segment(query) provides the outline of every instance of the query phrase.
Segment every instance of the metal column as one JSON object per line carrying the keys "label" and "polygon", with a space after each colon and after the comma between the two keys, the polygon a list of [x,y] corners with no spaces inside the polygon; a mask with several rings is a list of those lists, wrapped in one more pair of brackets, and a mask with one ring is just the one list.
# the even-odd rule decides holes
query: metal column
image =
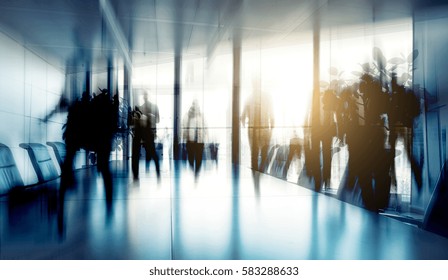
{"label": "metal column", "polygon": [[233,77],[232,100],[232,151],[231,158],[232,164],[237,165],[240,163],[240,92],[241,58],[241,37],[238,31],[234,34],[233,43]]}

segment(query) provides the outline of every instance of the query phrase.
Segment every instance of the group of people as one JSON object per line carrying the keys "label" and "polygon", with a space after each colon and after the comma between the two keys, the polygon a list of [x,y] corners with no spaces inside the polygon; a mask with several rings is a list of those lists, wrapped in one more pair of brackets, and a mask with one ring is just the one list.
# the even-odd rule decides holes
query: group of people
{"label": "group of people", "polygon": [[[76,153],[81,148],[96,154],[98,169],[102,175],[105,183],[106,195],[110,200],[112,196],[112,176],[109,165],[109,159],[112,148],[112,142],[115,134],[118,130],[119,101],[117,95],[111,96],[107,89],[100,89],[99,94],[84,92],[81,97],[70,105],[64,98],[56,111],[68,110],[67,121],[63,128],[63,136],[66,146],[66,156],[62,168],[62,191],[71,183],[73,176],[73,165]],[[150,160],[153,160],[158,178],[160,178],[160,160],[156,149],[157,125],[160,121],[159,107],[149,100],[148,92],[144,92],[143,97],[144,101],[142,105],[136,106],[129,113],[128,123],[132,136],[132,159],[131,166],[134,179],[139,180],[139,165],[142,146],[145,150],[146,170],[148,172]],[[198,102],[194,100],[184,118],[183,122],[182,137],[186,145],[187,155],[189,163],[197,176],[201,167],[207,132],[205,121]],[[46,122],[54,113],[53,112],[44,118]]]}
{"label": "group of people", "polygon": [[[349,189],[360,187],[363,201],[365,207],[373,210],[384,209],[388,207],[391,184],[396,184],[395,160],[397,142],[400,137],[404,145],[404,150],[410,162],[412,173],[419,188],[422,184],[422,159],[418,159],[412,151],[413,145],[413,127],[414,119],[420,114],[420,103],[418,98],[412,90],[398,83],[396,75],[392,75],[388,84],[368,73],[364,73],[358,82],[339,91],[328,89],[319,95],[319,108],[312,107],[310,113],[312,115],[309,129],[305,129],[305,138],[302,142],[296,135],[292,137],[283,174],[284,178],[293,156],[305,156],[305,166],[301,173],[312,181],[316,190],[320,191],[322,187],[329,188],[331,179],[331,162],[335,150],[334,143],[347,144],[349,155],[346,176],[342,179],[340,187]],[[271,102],[268,94],[262,93],[258,85],[254,84],[253,93],[247,100],[240,119],[244,128],[246,125],[251,153],[251,163],[252,169],[262,172],[266,171],[268,163],[268,150],[272,147],[271,142],[272,131],[274,127],[274,119]]]}
{"label": "group of people", "polygon": [[109,165],[109,159],[112,148],[112,144],[113,138],[118,129],[119,100],[117,94],[112,97],[107,89],[100,89],[100,93],[91,95],[87,92],[84,92],[81,98],[68,106],[67,122],[64,126],[63,138],[66,145],[66,156],[62,167],[61,190],[64,191],[71,181],[73,176],[73,165],[76,153],[80,148],[90,151],[96,152],[98,169],[103,177],[106,192],[106,196],[109,201],[112,197],[112,176]]}
{"label": "group of people", "polygon": [[[155,141],[157,137],[157,125],[160,121],[159,109],[157,105],[149,101],[147,92],[143,93],[144,103],[140,106],[136,106],[132,112],[130,122],[133,134],[132,143],[132,170],[134,179],[139,179],[139,164],[141,151],[141,147],[144,147],[146,154],[146,168],[148,171],[150,161],[154,160],[157,175],[160,179],[160,169],[159,156],[156,150]],[[198,175],[201,168],[205,143],[207,136],[207,130],[204,117],[200,108],[198,101],[194,100],[183,119],[182,128],[182,139],[186,146],[186,150],[188,162],[196,175]]]}
{"label": "group of people", "polygon": [[359,84],[343,89],[339,96],[331,93],[336,102],[327,109],[327,113],[334,115],[335,124],[337,128],[336,135],[328,135],[327,137],[334,136],[347,143],[349,155],[347,179],[342,183],[349,189],[359,186],[361,190],[361,195],[366,208],[376,210],[388,208],[391,184],[396,184],[396,178],[395,161],[397,140],[400,136],[404,144],[404,150],[410,162],[412,173],[419,188],[422,184],[421,160],[416,160],[416,155],[412,152],[413,144],[413,129],[414,119],[420,114],[420,101],[416,94],[410,89],[398,83],[396,75],[392,75],[390,82],[385,84],[379,79],[366,72],[360,79]]}
{"label": "group of people", "polygon": [[316,190],[320,190],[322,186],[330,187],[332,158],[335,150],[334,143],[347,144],[348,158],[347,171],[339,187],[352,190],[356,187],[360,187],[363,204],[367,208],[375,211],[388,208],[391,185],[396,185],[395,161],[397,141],[400,137],[404,145],[404,150],[410,162],[412,173],[419,188],[422,184],[422,159],[417,159],[412,150],[413,146],[413,129],[414,119],[420,114],[420,102],[416,94],[410,89],[398,83],[396,75],[392,75],[390,82],[385,83],[367,72],[360,77],[359,82],[343,88],[339,91],[328,89],[320,95],[320,119],[311,123],[305,143],[305,170],[314,180]]}
{"label": "group of people", "polygon": [[[290,143],[289,152],[286,169],[295,155],[305,154],[305,172],[314,179],[316,190],[330,185],[332,152],[335,137],[347,145],[349,154],[346,179],[341,183],[347,188],[360,187],[365,207],[371,209],[387,208],[391,183],[395,180],[394,160],[397,140],[401,136],[417,185],[422,186],[421,162],[415,158],[412,152],[413,120],[419,113],[419,100],[411,90],[398,84],[396,76],[392,76],[390,83],[386,84],[366,72],[360,79],[359,83],[344,88],[339,92],[330,89],[321,94],[319,108],[311,108],[319,111],[319,120],[311,122],[310,130],[305,135],[304,142],[300,143],[296,135]],[[108,165],[113,135],[117,131],[118,109],[118,96],[112,97],[105,89],[93,97],[86,93],[70,107],[64,133],[67,149],[67,157],[63,167],[63,180],[70,176],[76,150],[83,148],[97,153],[99,170],[103,175],[107,189],[112,189],[112,180]],[[251,167],[255,170],[265,173],[268,163],[268,152],[275,123],[271,100],[268,94],[262,92],[259,81],[253,84],[253,93],[247,100],[240,117],[242,125],[247,128],[251,157]],[[135,106],[130,115],[130,124],[132,128],[132,170],[134,179],[138,179],[140,156],[142,145],[146,152],[146,166],[148,170],[150,160],[154,161],[157,175],[160,179],[160,169],[159,156],[156,150],[157,125],[160,121],[159,109],[156,104],[149,101],[146,91],[143,96],[145,102],[140,106]],[[197,100],[194,100],[183,118],[182,139],[186,146],[188,163],[197,175],[201,168],[207,134],[205,119]]]}

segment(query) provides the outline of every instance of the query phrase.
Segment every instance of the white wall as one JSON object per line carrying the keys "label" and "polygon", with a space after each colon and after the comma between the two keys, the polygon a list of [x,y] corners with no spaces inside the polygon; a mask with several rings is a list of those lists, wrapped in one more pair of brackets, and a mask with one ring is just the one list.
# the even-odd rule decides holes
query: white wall
{"label": "white wall", "polygon": [[[12,151],[17,165],[25,184],[37,183],[37,178],[26,151],[19,147],[19,143],[34,142],[45,144],[49,141],[62,141],[62,126],[66,119],[66,114],[62,113],[56,114],[46,123],[42,122],[43,118],[57,106],[65,84],[65,77],[64,73],[50,65],[41,58],[0,31],[0,142],[8,146]],[[49,146],[50,155],[54,155]]]}

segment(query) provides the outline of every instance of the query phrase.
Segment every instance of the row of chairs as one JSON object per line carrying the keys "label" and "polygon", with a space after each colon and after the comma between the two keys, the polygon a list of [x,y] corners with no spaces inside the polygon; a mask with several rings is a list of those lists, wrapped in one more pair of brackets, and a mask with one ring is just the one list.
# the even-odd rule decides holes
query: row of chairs
{"label": "row of chairs", "polygon": [[[27,151],[36,174],[38,181],[36,184],[41,184],[58,178],[60,175],[51,157],[47,146],[39,143],[21,143],[19,146]],[[25,185],[18,169],[12,153],[9,147],[0,143],[0,195],[5,194],[16,188],[25,187]],[[61,142],[47,142],[47,145],[53,149],[57,162],[61,167],[66,154],[65,144]]]}

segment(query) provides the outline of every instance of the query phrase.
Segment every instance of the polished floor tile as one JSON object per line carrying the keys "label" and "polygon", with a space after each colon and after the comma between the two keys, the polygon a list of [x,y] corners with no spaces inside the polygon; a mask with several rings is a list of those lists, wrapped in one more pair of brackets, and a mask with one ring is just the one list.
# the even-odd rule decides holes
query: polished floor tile
{"label": "polished floor tile", "polygon": [[395,220],[282,180],[252,171],[244,167],[232,168],[223,164],[219,166],[208,163],[197,177],[185,164],[164,165],[161,178],[157,178],[152,167],[147,173],[142,167],[139,180],[133,180],[128,170],[114,167],[114,195],[111,203],[106,203],[103,180],[93,168],[76,171],[76,184],[67,190],[63,203],[59,202],[57,182],[47,188],[27,190],[12,197],[0,197],[0,259],[154,259],[328,259],[448,259],[448,239]]}

